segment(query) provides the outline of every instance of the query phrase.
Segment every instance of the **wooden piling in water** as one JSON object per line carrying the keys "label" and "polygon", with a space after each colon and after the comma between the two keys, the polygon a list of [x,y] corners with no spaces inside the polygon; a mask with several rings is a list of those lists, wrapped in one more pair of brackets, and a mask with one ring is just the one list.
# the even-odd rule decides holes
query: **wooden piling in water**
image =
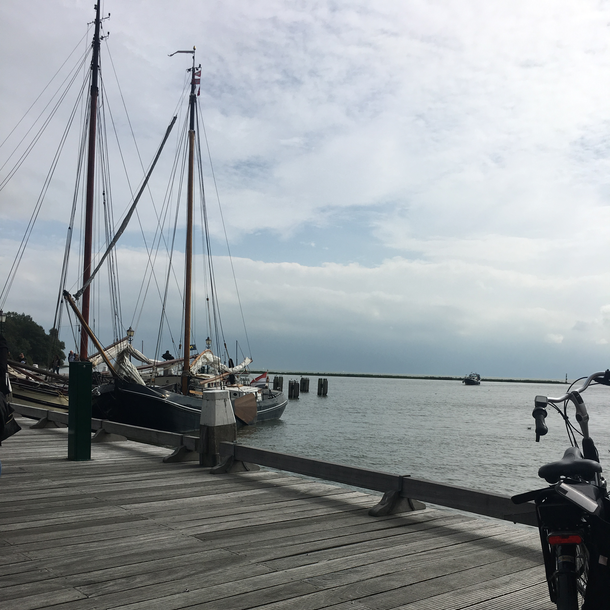
{"label": "wooden piling in water", "polygon": [[327,378],[319,378],[318,381],[318,388],[317,395],[320,396],[326,396],[328,392],[328,382]]}
{"label": "wooden piling in water", "polygon": [[309,391],[309,378],[304,378],[304,377],[300,379],[300,391],[304,393],[310,392]]}
{"label": "wooden piling in water", "polygon": [[274,390],[283,391],[283,377],[281,376],[275,376],[273,382],[273,388]]}
{"label": "wooden piling in water", "polygon": [[289,387],[288,398],[291,399],[298,399],[299,397],[299,382],[295,380],[291,380],[290,382],[289,380]]}

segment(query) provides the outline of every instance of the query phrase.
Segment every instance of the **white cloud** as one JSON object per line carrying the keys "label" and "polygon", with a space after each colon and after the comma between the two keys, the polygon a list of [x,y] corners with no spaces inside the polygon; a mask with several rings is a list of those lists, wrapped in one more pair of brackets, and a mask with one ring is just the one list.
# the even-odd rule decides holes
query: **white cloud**
{"label": "white cloud", "polygon": [[546,337],[546,341],[549,343],[559,344],[563,343],[564,336],[557,334],[548,334]]}
{"label": "white cloud", "polygon": [[[178,98],[189,62],[185,56],[167,57],[170,52],[195,45],[202,68],[201,104],[227,229],[232,239],[259,238],[267,244],[307,245],[285,261],[264,258],[272,246],[237,257],[242,295],[258,325],[277,341],[297,335],[303,346],[313,342],[338,358],[360,341],[378,347],[392,367],[415,366],[405,346],[416,344],[422,368],[458,366],[466,350],[478,350],[499,368],[521,366],[525,350],[533,367],[546,358],[565,373],[568,361],[581,367],[580,348],[598,356],[610,337],[607,259],[610,192],[610,118],[606,83],[610,62],[607,33],[610,8],[591,0],[518,1],[446,0],[440,3],[326,2],[304,5],[275,0],[247,4],[233,0],[199,3],[183,0],[175,5],[105,1],[103,8],[113,14],[103,27],[111,32],[103,66],[108,89],[117,71],[145,166],[151,160]],[[90,43],[84,25],[92,19],[91,6],[72,1],[36,1],[23,6],[5,2],[0,8],[0,81],[7,91],[0,98],[0,142],[64,58],[74,47],[82,53]],[[69,144],[70,155],[60,167],[34,237],[36,253],[25,258],[8,304],[20,311],[26,294],[36,314],[48,320],[61,245],[71,204],[76,145]],[[36,200],[53,148],[46,143],[0,194],[4,241],[2,268],[6,269]],[[136,284],[144,261],[133,229],[121,245],[121,276],[127,286]],[[118,218],[130,200],[130,190],[118,170],[112,170],[119,183],[112,192]],[[342,256],[312,233],[317,228],[335,229],[346,251]],[[143,172],[131,146],[123,150],[133,190]],[[217,237],[223,234],[210,181],[207,188],[211,230]],[[149,236],[156,222],[147,200],[139,217]],[[111,108],[122,136],[129,131],[120,114],[121,103],[116,96]],[[155,177],[151,186],[160,209],[164,183]],[[324,266],[309,257],[323,250],[329,256]],[[229,295],[225,271],[218,276],[223,294]],[[125,291],[125,309],[135,299]],[[8,153],[0,148],[0,167]],[[48,142],[61,132],[54,127]]]}

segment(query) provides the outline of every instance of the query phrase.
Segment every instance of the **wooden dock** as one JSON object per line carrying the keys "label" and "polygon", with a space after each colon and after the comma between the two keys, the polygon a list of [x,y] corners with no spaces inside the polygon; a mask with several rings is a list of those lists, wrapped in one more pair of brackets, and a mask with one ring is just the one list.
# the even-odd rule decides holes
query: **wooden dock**
{"label": "wooden dock", "polygon": [[130,441],[93,444],[91,461],[67,461],[67,428],[28,429],[32,420],[19,419],[23,429],[0,446],[0,606],[1,610],[49,608],[56,610],[106,609],[139,610],[205,609],[332,610],[436,610],[470,608],[481,610],[551,609],[535,529],[436,508],[384,517],[370,517],[368,511],[381,496],[271,471],[214,475],[194,462],[162,463],[171,450]]}

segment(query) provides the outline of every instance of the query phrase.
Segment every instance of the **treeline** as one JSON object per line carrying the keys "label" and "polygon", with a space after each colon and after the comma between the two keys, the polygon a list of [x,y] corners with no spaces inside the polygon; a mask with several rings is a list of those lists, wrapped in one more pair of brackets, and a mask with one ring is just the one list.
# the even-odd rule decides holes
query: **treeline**
{"label": "treeline", "polygon": [[51,329],[48,333],[28,315],[14,312],[6,312],[6,320],[3,324],[2,333],[7,341],[9,352],[9,359],[18,360],[22,352],[28,364],[37,364],[48,369],[55,358],[59,357],[60,361],[64,362],[66,357],[64,352],[66,344],[58,339],[58,333],[56,329]]}

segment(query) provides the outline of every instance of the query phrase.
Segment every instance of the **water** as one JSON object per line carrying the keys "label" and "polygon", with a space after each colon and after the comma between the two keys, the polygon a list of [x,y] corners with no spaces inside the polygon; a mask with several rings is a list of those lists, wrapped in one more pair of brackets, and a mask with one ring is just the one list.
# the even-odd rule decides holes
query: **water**
{"label": "water", "polygon": [[[299,400],[291,400],[281,420],[240,430],[237,442],[265,449],[396,474],[408,475],[439,482],[508,495],[547,485],[536,475],[540,465],[560,459],[569,444],[562,418],[550,408],[547,420],[548,434],[536,443],[532,413],[535,395],[559,396],[567,391],[567,385],[522,383],[482,382],[480,386],[465,386],[458,381],[329,377],[328,397],[316,396],[317,378],[310,378],[311,393],[301,393]],[[583,395],[590,417],[590,432],[598,447],[601,461],[609,464],[610,428],[610,387],[589,387]],[[570,405],[569,416],[575,424],[574,410]]]}

